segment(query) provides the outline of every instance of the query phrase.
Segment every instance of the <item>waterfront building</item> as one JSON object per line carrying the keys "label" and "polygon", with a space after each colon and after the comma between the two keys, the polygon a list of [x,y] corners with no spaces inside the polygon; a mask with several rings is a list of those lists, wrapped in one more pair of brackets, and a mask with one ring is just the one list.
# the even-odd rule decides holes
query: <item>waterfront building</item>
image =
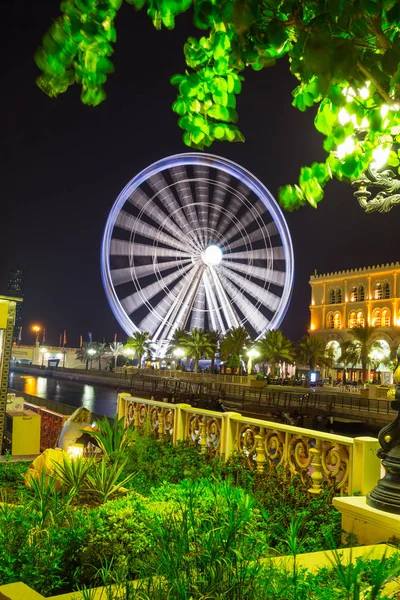
{"label": "waterfront building", "polygon": [[[24,274],[21,269],[9,270],[8,283],[8,294],[12,297],[24,298]],[[23,315],[23,303],[19,301],[16,305],[16,312],[14,329],[13,334],[13,340],[16,340],[20,338],[20,333],[22,325]]]}
{"label": "waterfront building", "polygon": [[56,346],[22,345],[19,346],[13,345],[11,355],[11,365],[27,365],[27,364],[47,367],[55,367],[76,368],[81,369],[86,366],[76,358],[77,348],[55,347]]}
{"label": "waterfront building", "polygon": [[[340,343],[351,338],[348,331],[355,326],[369,326],[376,329],[372,339],[380,345],[388,356],[397,349],[400,343],[400,262],[340,271],[322,274],[315,273],[310,278],[311,291],[310,320],[310,334],[325,338],[327,351],[332,347],[335,357],[336,376],[341,378],[343,366],[340,362]],[[381,378],[386,382],[391,381],[391,372],[388,366],[381,363],[374,366],[382,374]],[[352,368],[347,377],[356,380],[360,375],[360,370]]]}

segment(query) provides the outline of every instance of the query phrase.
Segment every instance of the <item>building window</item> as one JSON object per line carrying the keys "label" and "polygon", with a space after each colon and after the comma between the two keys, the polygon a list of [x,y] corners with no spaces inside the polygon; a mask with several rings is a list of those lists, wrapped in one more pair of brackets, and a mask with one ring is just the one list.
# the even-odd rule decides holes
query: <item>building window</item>
{"label": "building window", "polygon": [[341,303],[342,301],[342,290],[343,289],[339,288],[337,290],[337,303]]}
{"label": "building window", "polygon": [[381,326],[384,327],[390,327],[390,312],[388,309],[384,309],[382,310],[381,319]]}
{"label": "building window", "polygon": [[380,327],[381,325],[381,311],[380,309],[376,309],[373,314],[372,321],[372,326],[375,327]]}
{"label": "building window", "polygon": [[335,304],[336,300],[336,296],[335,291],[333,288],[331,291],[330,289],[329,300],[330,304]]}
{"label": "building window", "polygon": [[364,301],[365,297],[365,295],[364,286],[360,286],[358,292],[359,293],[359,297],[360,301]]}
{"label": "building window", "polygon": [[375,285],[375,299],[382,299],[382,284],[379,282],[378,281]]}
{"label": "building window", "polygon": [[352,311],[349,316],[349,328],[352,328],[356,326],[357,324],[357,319],[356,312],[354,311]]}
{"label": "building window", "polygon": [[327,316],[327,328],[332,329],[334,328],[334,317],[333,313],[329,313]]}
{"label": "building window", "polygon": [[357,287],[355,286],[353,286],[351,290],[351,301],[357,301],[358,299],[358,294]]}
{"label": "building window", "polygon": [[334,315],[334,329],[341,329],[341,314],[338,312],[337,311]]}
{"label": "building window", "polygon": [[361,310],[357,312],[357,326],[362,327],[364,327],[365,323],[364,316],[364,314],[362,310]]}
{"label": "building window", "polygon": [[387,282],[385,282],[383,286],[383,296],[385,299],[389,299],[390,297],[390,284]]}

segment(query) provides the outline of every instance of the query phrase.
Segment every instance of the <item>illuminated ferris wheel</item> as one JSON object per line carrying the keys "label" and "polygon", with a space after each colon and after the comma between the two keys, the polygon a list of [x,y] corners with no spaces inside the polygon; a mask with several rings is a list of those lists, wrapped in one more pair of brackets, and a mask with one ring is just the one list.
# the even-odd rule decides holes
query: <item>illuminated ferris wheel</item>
{"label": "illuminated ferris wheel", "polygon": [[138,331],[149,331],[154,342],[161,344],[172,337],[177,328],[201,328],[225,332],[231,327],[246,326],[255,339],[261,338],[267,330],[279,327],[289,303],[293,281],[293,249],[287,225],[280,209],[266,187],[250,173],[231,161],[210,154],[188,153],[165,158],[153,164],[134,177],[120,193],[108,217],[103,238],[101,257],[102,278],[108,300],[117,320],[128,335]]}

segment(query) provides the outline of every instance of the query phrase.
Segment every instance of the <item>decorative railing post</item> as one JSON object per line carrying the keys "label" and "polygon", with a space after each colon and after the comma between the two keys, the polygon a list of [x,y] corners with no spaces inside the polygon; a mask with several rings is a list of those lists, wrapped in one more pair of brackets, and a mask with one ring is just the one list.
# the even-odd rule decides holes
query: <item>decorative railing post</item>
{"label": "decorative railing post", "polygon": [[164,429],[164,414],[162,409],[161,408],[158,412],[158,433],[159,435],[158,440],[161,441],[163,437],[165,432]]}
{"label": "decorative railing post", "polygon": [[359,437],[354,439],[354,446],[352,460],[352,468],[350,474],[351,475],[348,492],[350,494],[357,492],[364,496],[375,486],[377,481],[380,477],[381,466],[381,462],[376,453],[380,447],[379,442],[376,438],[367,437]]}
{"label": "decorative railing post", "polygon": [[200,450],[201,454],[205,454],[207,449],[207,441],[206,424],[205,422],[202,418],[199,422],[199,440]]}
{"label": "decorative railing post", "polygon": [[136,429],[138,428],[140,424],[139,417],[139,410],[137,406],[138,405],[135,405],[133,413],[133,420],[134,428]]}
{"label": "decorative railing post", "polygon": [[233,412],[227,412],[222,414],[223,421],[222,432],[223,437],[221,445],[221,451],[224,455],[225,461],[228,460],[231,455],[237,448],[237,442],[236,438],[237,432],[237,421],[234,420],[233,417],[239,417],[243,416],[239,413]]}
{"label": "decorative railing post", "polygon": [[264,436],[259,433],[255,435],[256,449],[256,455],[255,459],[256,463],[256,469],[258,473],[263,473],[265,468],[266,457],[264,443]]}
{"label": "decorative railing post", "polygon": [[310,494],[314,494],[315,495],[319,494],[322,490],[323,474],[322,470],[321,449],[321,440],[316,438],[316,443],[314,447],[309,450],[312,455],[312,460],[311,465],[312,471],[311,475],[312,483],[312,487],[308,490]]}
{"label": "decorative railing post", "polygon": [[117,409],[118,419],[121,419],[122,417],[126,418],[127,411],[126,408],[127,404],[127,400],[132,397],[130,393],[120,393],[118,394],[117,405]]}
{"label": "decorative railing post", "polygon": [[182,403],[176,405],[175,414],[175,421],[174,428],[173,443],[176,444],[180,440],[184,440],[187,434],[186,428],[187,414],[184,409],[191,409],[192,407],[191,405]]}

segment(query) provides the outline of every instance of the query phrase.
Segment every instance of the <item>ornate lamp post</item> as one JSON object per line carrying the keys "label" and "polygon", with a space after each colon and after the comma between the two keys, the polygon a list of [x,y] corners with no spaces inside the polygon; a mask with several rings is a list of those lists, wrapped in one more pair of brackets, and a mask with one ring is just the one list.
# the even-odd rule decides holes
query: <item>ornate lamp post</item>
{"label": "ornate lamp post", "polygon": [[394,380],[396,384],[394,399],[391,404],[391,408],[399,412],[398,413],[395,420],[380,431],[378,437],[381,447],[377,453],[378,457],[382,459],[382,463],[386,471],[384,477],[379,480],[375,488],[367,495],[366,500],[368,505],[374,508],[391,513],[400,514],[400,348],[397,355],[398,364],[394,374]]}
{"label": "ornate lamp post", "polygon": [[[395,178],[395,173],[389,169],[379,172],[370,166],[368,170],[364,173],[356,180],[351,183],[355,190],[353,194],[357,199],[361,207],[367,212],[373,212],[377,211],[383,213],[388,212],[396,205],[400,204],[400,181]],[[370,199],[371,193],[367,187],[373,187],[379,190],[375,198]]]}

